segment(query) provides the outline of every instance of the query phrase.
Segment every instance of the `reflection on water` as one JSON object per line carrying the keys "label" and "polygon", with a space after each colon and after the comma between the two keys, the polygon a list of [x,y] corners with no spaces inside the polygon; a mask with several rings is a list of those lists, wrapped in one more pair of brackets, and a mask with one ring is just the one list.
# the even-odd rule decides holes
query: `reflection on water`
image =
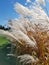
{"label": "reflection on water", "polygon": [[16,62],[16,58],[12,57],[7,57],[7,55],[6,54],[10,52],[10,48],[8,49],[7,50],[7,46],[11,46],[9,44],[7,45],[3,45],[2,49],[0,46],[0,65],[17,65]]}

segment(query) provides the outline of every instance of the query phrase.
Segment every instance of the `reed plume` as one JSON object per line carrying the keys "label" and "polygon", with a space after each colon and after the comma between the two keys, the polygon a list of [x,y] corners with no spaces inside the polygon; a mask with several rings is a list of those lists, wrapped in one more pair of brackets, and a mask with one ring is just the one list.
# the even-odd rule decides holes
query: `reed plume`
{"label": "reed plume", "polygon": [[14,42],[12,43],[16,45],[16,50],[14,51],[18,51],[17,52],[17,55],[16,52],[15,52],[14,56],[17,57],[15,56],[18,55],[17,58],[21,60],[19,61],[24,65],[28,64],[33,65],[39,65],[37,64],[45,65],[49,65],[49,61],[48,63],[49,59],[49,18],[40,5],[38,5],[35,3],[34,3],[30,5],[32,7],[28,7],[28,8],[24,6],[19,3],[16,3],[14,6],[15,11],[19,13],[20,15],[21,16],[17,19],[11,20],[8,21],[8,25],[11,29],[8,31],[0,30],[0,34],[2,34],[6,36],[11,42]]}

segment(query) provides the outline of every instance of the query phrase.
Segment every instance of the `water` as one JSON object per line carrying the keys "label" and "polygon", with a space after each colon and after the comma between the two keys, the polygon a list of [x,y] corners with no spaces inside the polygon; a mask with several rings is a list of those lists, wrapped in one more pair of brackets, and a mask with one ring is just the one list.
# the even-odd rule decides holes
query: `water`
{"label": "water", "polygon": [[0,65],[17,65],[16,62],[16,58],[12,57],[7,57],[7,53],[11,52],[10,51],[10,49],[6,49],[8,48],[6,47],[10,45],[3,45],[2,49],[0,46]]}

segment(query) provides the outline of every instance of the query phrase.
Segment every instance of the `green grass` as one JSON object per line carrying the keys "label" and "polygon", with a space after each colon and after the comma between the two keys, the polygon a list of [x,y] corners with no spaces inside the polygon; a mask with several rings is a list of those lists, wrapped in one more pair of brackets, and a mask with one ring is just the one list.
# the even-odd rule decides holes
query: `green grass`
{"label": "green grass", "polygon": [[10,53],[10,47],[8,50],[7,47],[9,41],[4,37],[6,36],[0,35],[0,65],[16,65],[16,58],[12,57],[9,57],[6,55]]}
{"label": "green grass", "polygon": [[4,36],[0,35],[0,46],[1,46],[8,43],[8,41]]}

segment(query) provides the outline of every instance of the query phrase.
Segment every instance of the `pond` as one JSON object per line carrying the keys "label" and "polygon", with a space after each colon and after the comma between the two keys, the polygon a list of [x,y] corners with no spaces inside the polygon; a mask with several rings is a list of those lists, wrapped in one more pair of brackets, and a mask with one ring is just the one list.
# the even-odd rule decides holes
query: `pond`
{"label": "pond", "polygon": [[[6,39],[5,36],[1,35],[0,36],[0,65],[20,65],[20,64],[16,58],[12,57],[8,57],[7,54],[9,54],[11,51],[11,42],[8,42],[10,41]],[[7,49],[7,47],[8,47],[8,48]]]}
{"label": "pond", "polygon": [[5,46],[1,48],[0,46],[0,65],[16,65],[16,59],[13,57],[7,57],[7,53],[11,52],[9,51],[11,50],[6,48],[8,47],[4,45]]}
{"label": "pond", "polygon": [[0,47],[0,65],[17,65],[16,62],[16,58],[12,57],[7,57],[7,55],[10,51],[10,49],[7,49],[7,46],[11,46],[9,44],[7,45],[3,45],[3,47]]}

